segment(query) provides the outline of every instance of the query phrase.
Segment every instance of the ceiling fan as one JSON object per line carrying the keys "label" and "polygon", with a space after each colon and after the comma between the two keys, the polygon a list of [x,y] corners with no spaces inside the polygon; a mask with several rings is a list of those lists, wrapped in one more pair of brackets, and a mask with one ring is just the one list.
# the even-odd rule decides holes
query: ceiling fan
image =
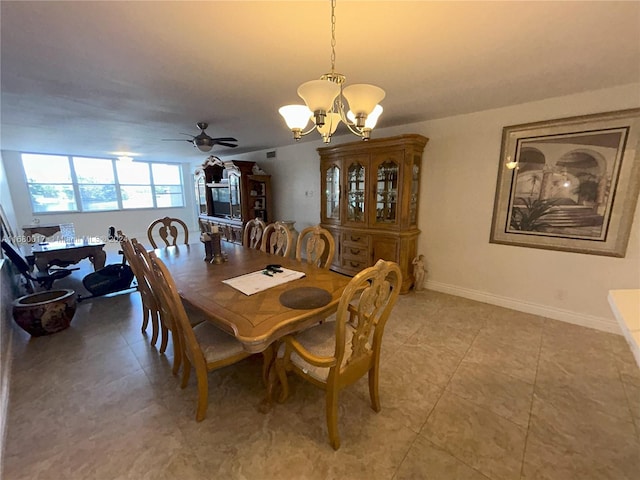
{"label": "ceiling fan", "polygon": [[181,133],[183,135],[187,135],[193,138],[189,139],[162,139],[165,141],[186,141],[193,144],[193,146],[204,152],[208,152],[212,149],[214,145],[220,145],[233,148],[237,147],[237,143],[229,143],[232,142],[237,142],[237,139],[230,137],[213,138],[206,134],[204,130],[208,127],[208,123],[204,122],[197,122],[196,125],[201,131],[197,136]]}

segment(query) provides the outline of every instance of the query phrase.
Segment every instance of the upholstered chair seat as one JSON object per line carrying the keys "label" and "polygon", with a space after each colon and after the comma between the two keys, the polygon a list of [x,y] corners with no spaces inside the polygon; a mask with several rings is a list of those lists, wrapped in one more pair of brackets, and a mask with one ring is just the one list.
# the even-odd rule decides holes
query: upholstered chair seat
{"label": "upholstered chair seat", "polygon": [[[304,331],[296,335],[296,339],[306,351],[313,355],[321,357],[330,357],[335,351],[335,323],[331,322],[324,322],[322,324]],[[296,366],[305,373],[319,381],[326,382],[330,369],[327,367],[320,367],[313,365],[300,356],[295,351],[291,353],[290,362]],[[345,340],[348,345],[353,337],[354,330],[351,325],[346,325],[345,330]],[[284,344],[279,349],[279,356],[282,356],[284,352]],[[345,356],[343,359],[342,366],[346,364],[349,357]]]}
{"label": "upholstered chair seat", "polygon": [[[213,324],[206,322],[201,322],[193,328],[194,335],[207,363],[215,363],[236,355],[241,355],[243,351],[243,347],[241,343],[237,341],[234,337],[222,331]],[[190,316],[188,320],[192,320]]]}

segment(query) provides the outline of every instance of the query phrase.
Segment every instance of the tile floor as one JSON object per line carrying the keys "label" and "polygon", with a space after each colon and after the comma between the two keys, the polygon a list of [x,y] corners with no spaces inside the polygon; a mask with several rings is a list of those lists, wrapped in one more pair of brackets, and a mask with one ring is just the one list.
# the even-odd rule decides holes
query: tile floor
{"label": "tile floor", "polygon": [[140,331],[140,301],[137,293],[81,302],[70,330],[36,340],[15,329],[10,404],[4,459],[5,480],[33,479],[392,479],[475,480],[592,479],[640,479],[640,371],[622,337],[430,291],[401,296],[385,333],[380,388],[382,411],[377,414],[370,410],[366,380],[347,389],[341,396],[339,425],[343,447],[335,453],[329,446],[325,426],[323,392],[293,377],[291,398],[265,415],[257,410],[264,391],[260,379],[260,356],[211,374],[208,416],[201,424],[194,421],[196,390],[194,380],[184,391],[179,388],[179,380],[171,375],[171,352],[161,356]]}

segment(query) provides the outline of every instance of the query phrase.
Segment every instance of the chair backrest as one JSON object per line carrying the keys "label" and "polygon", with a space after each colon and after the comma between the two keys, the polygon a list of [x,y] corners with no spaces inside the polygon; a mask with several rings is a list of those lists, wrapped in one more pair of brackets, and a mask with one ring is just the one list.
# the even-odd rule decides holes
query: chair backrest
{"label": "chair backrest", "polygon": [[318,225],[305,228],[300,233],[296,247],[296,260],[303,261],[303,249],[304,251],[304,257],[308,263],[317,265],[322,268],[328,269],[332,263],[335,253],[335,241],[333,235],[327,230]]}
{"label": "chair backrest", "polygon": [[285,257],[289,257],[291,252],[294,247],[293,242],[293,234],[287,227],[287,226],[280,222],[274,222],[274,223],[267,225],[264,231],[261,248],[262,251],[273,254],[279,255]]}
{"label": "chair backrest", "polygon": [[31,275],[31,268],[27,261],[18,248],[11,243],[4,240],[1,240],[1,246],[2,250],[24,278],[26,283],[26,289],[28,293],[32,293],[34,290],[34,286],[33,281],[37,279]]}
{"label": "chair backrest", "polygon": [[155,278],[152,271],[152,267],[150,257],[150,252],[148,252],[144,245],[138,242],[136,238],[130,238],[131,244],[136,255],[140,270],[147,286],[153,303],[150,306],[157,308],[160,313],[160,317],[161,321],[169,330],[173,330],[173,321],[170,312],[162,307],[160,296],[159,287],[155,282]]}
{"label": "chair backrest", "polygon": [[261,219],[255,218],[248,221],[245,226],[243,234],[243,246],[254,249],[259,249],[261,248],[264,231],[266,227],[265,223]]}
{"label": "chair backrest", "polygon": [[178,226],[181,227],[184,238],[184,245],[188,244],[189,236],[188,228],[184,221],[177,218],[165,217],[156,220],[150,224],[147,230],[147,234],[149,241],[154,249],[159,247],[158,246],[154,238],[155,230],[166,246],[165,247],[177,245],[179,238]]}
{"label": "chair backrest", "polygon": [[386,322],[397,300],[402,282],[402,273],[397,263],[380,259],[374,266],[364,269],[352,278],[342,294],[336,314],[336,339],[335,350],[336,366],[331,367],[327,382],[338,381],[340,376],[347,375],[351,381],[363,376],[379,358],[382,338]]}
{"label": "chair backrest", "polygon": [[131,240],[119,230],[117,231],[118,236],[123,253],[133,272],[138,284],[138,288],[143,302],[148,308],[157,310],[157,301],[150,286],[148,276],[145,271],[145,265],[143,265],[140,258],[133,245],[132,240],[136,241],[136,245],[140,245],[135,238]]}
{"label": "chair backrest", "polygon": [[1,244],[2,249],[9,259],[15,266],[21,274],[25,276],[29,279],[31,279],[30,273],[31,269],[26,259],[18,249],[12,244],[2,239]]}
{"label": "chair backrest", "polygon": [[173,278],[162,260],[157,257],[154,252],[148,252],[152,274],[159,291],[159,297],[162,308],[170,313],[174,321],[174,336],[177,336],[181,344],[181,350],[187,357],[196,370],[202,372],[206,372],[206,361],[204,355],[196,338]]}

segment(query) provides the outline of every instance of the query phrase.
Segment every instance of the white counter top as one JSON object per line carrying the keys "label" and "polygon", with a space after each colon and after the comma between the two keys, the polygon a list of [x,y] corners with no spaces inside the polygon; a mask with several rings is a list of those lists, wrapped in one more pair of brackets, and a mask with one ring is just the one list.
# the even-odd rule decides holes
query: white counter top
{"label": "white counter top", "polygon": [[613,290],[609,291],[608,300],[613,312],[634,355],[634,356],[640,368],[640,289],[628,289],[626,290]]}

